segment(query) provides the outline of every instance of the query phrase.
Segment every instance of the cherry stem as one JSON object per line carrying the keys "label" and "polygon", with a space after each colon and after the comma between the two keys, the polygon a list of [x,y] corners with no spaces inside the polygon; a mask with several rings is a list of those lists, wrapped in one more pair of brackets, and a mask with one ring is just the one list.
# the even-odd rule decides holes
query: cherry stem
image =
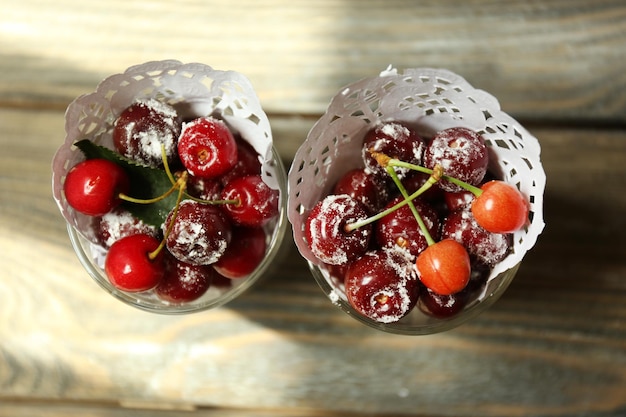
{"label": "cherry stem", "polygon": [[[405,162],[388,156],[382,153],[370,150],[371,154],[381,166],[385,167],[391,166],[396,167],[405,168],[432,175],[434,170],[422,166]],[[441,178],[459,186],[477,196],[481,195],[483,191],[478,187],[476,187],[466,182],[460,180],[454,177],[443,174]]]}
{"label": "cherry stem", "polygon": [[[371,217],[351,223],[347,223],[344,227],[345,232],[350,232],[379,220],[406,205],[412,203],[412,201],[430,188],[437,180],[431,181],[432,175],[430,179],[426,182],[416,191],[413,194],[405,196],[403,200]],[[406,189],[403,188],[406,194]]]}
{"label": "cherry stem", "polygon": [[[408,204],[419,226],[422,233],[426,239],[428,245],[430,246],[436,243],[429,232],[424,222],[422,217],[415,206],[406,189],[400,180],[392,165],[387,165],[386,170],[391,177],[400,192],[405,200],[408,200]],[[437,165],[428,179],[420,188],[423,192],[427,190],[441,179],[443,170],[441,166]]]}
{"label": "cherry stem", "polygon": [[178,188],[178,194],[175,206],[169,223],[162,239],[158,247],[153,251],[148,254],[148,258],[151,260],[155,259],[166,245],[166,241],[173,228],[175,219],[176,219],[178,212],[184,193],[186,186],[186,175],[183,175],[176,183],[178,184],[182,178],[184,180]]}
{"label": "cherry stem", "polygon": [[176,190],[182,190],[185,197],[204,204],[216,205],[229,204],[239,205],[242,202],[238,199],[230,200],[206,200],[192,196],[185,191],[188,178],[188,172],[183,172],[177,180],[170,169],[164,145],[162,143],[161,148],[161,156],[165,172],[172,185],[172,187],[162,195],[149,199],[140,199],[132,197],[122,193],[118,195],[119,199],[129,202],[139,204],[150,204],[158,202],[166,198]]}

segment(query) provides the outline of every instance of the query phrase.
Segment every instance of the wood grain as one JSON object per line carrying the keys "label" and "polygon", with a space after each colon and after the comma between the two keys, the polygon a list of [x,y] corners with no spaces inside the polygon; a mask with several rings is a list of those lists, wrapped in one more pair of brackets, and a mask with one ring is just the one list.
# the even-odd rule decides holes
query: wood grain
{"label": "wood grain", "polygon": [[583,409],[589,415],[618,415],[626,409],[626,295],[623,229],[626,198],[623,193],[626,170],[623,160],[626,131],[531,128],[542,143],[545,167],[550,180],[545,200],[548,227],[505,295],[490,310],[471,323],[445,334],[413,338],[376,333],[343,314],[321,294],[290,240],[286,243],[287,254],[265,280],[226,308],[187,316],[158,316],[134,310],[106,295],[84,272],[70,247],[63,222],[50,196],[49,160],[61,140],[63,113],[56,111],[1,110],[0,194],[4,196],[0,208],[0,259],[3,266],[0,341],[0,404],[6,404],[5,415],[17,415],[16,410],[37,411],[36,403],[20,406],[26,399],[57,402],[58,415],[71,415],[66,408],[78,406],[94,410],[92,415],[118,415],[105,412],[96,402],[140,409],[155,407],[214,407],[225,410],[316,410],[322,412],[390,413],[469,416],[571,415]]}
{"label": "wood grain", "polygon": [[[86,1],[0,0],[0,99],[0,417],[41,416],[162,416],[209,415],[221,417],[316,416],[563,416],[608,417],[626,415],[626,219],[626,4],[620,0],[490,1],[329,0],[209,1]],[[546,228],[502,299],[475,320],[447,333],[424,337],[396,336],[373,331],[342,313],[323,296],[290,239],[285,242],[285,254],[261,283],[228,306],[208,312],[184,316],[161,316],[138,311],[109,297],[89,278],[73,252],[62,219],[51,196],[51,158],[64,137],[63,110],[75,96],[93,91],[100,79],[143,61],[168,58],[206,63],[220,69],[235,69],[250,77],[271,120],[276,146],[287,165],[330,99],[345,84],[376,74],[391,64],[398,67],[441,66],[464,75],[472,84],[497,96],[504,110],[520,120],[540,141],[548,180],[545,198]]]}
{"label": "wood grain", "polygon": [[0,104],[8,105],[65,107],[76,95],[91,91],[100,79],[143,61],[174,58],[186,62],[202,62],[220,69],[234,69],[247,75],[254,84],[267,111],[274,113],[319,114],[340,87],[364,77],[374,76],[387,67],[443,67],[461,74],[472,84],[498,97],[504,109],[519,118],[550,121],[623,123],[626,119],[626,58],[626,7],[622,0],[490,1],[415,1],[406,0],[324,1],[285,0],[224,2],[185,0],[172,4],[166,1],[113,1],[86,5],[76,0],[43,1],[24,0],[4,8],[0,21]]}

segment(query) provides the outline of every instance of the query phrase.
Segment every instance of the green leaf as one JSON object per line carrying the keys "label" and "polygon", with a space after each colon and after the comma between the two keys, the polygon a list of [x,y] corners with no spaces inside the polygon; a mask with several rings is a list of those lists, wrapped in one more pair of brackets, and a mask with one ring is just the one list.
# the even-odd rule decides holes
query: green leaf
{"label": "green leaf", "polygon": [[[141,165],[105,147],[95,144],[87,139],[74,143],[81,150],[87,159],[102,158],[109,160],[121,166],[129,175],[131,187],[129,193],[131,197],[142,199],[149,199],[162,195],[173,186],[165,170]],[[142,204],[127,202],[123,202],[123,206],[132,214],[146,223],[159,228],[164,222],[171,209],[175,206],[178,192],[174,192],[164,199],[150,204]]]}

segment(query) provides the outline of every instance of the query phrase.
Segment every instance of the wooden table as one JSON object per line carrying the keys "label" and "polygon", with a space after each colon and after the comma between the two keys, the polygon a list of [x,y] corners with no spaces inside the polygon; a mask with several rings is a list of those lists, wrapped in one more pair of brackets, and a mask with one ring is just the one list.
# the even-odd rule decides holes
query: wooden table
{"label": "wooden table", "polygon": [[[76,1],[0,0],[0,173],[0,416],[179,416],[193,410],[200,416],[347,416],[354,415],[483,416],[626,416],[626,54],[626,5],[622,0],[514,1],[281,1]],[[92,91],[101,79],[136,63],[168,58],[240,71],[251,79],[271,120],[278,149],[287,164],[332,95],[349,82],[376,74],[391,64],[399,68],[429,66],[449,68],[500,99],[503,109],[522,122],[540,140],[548,184],[545,196],[546,229],[507,292],[490,310],[471,322],[447,333],[420,337],[396,336],[372,331],[343,314],[322,295],[291,241],[277,271],[234,303],[214,311],[174,317],[149,314],[126,306],[104,293],[86,274],[71,248],[64,224],[50,195],[50,161],[64,137],[63,110],[75,96]]]}

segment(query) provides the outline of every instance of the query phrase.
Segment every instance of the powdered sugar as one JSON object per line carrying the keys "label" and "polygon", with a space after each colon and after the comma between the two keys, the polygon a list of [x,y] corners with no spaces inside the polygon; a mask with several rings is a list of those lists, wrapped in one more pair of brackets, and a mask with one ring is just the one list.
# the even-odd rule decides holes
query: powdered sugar
{"label": "powdered sugar", "polygon": [[332,265],[342,265],[365,251],[371,235],[371,227],[363,227],[348,233],[344,230],[345,225],[367,218],[367,214],[357,201],[345,194],[330,195],[320,201],[309,216],[307,223],[307,236],[311,249],[322,262]]}

